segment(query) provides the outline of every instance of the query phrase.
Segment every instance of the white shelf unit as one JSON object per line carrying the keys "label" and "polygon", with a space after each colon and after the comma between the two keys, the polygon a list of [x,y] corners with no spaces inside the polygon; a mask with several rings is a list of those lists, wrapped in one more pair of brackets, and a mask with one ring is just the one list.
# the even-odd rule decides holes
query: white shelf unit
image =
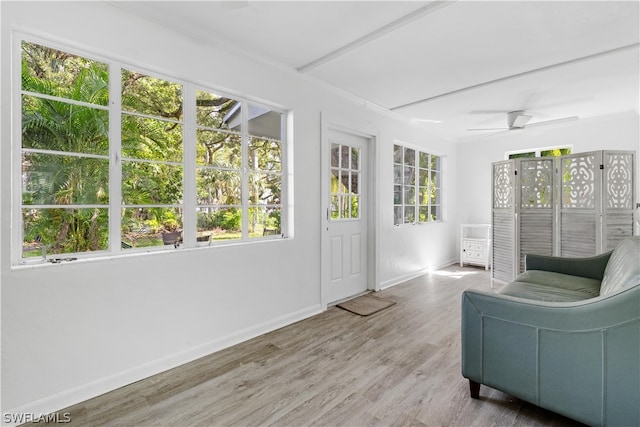
{"label": "white shelf unit", "polygon": [[491,224],[461,224],[460,263],[461,268],[465,264],[470,264],[484,266],[487,271],[490,269],[491,231]]}

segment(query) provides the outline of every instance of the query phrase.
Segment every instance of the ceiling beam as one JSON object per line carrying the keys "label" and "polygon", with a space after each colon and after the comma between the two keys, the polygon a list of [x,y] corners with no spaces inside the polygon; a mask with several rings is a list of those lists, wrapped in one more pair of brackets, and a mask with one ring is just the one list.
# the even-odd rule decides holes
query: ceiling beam
{"label": "ceiling beam", "polygon": [[458,0],[440,0],[438,1],[433,1],[426,5],[383,26],[345,45],[298,68],[297,71],[301,73],[305,73],[321,65],[331,61],[353,50],[378,38],[386,34],[404,26],[413,21],[443,8],[454,3]]}
{"label": "ceiling beam", "polygon": [[640,46],[640,43],[634,43],[632,44],[593,54],[569,60],[527,71],[503,77],[493,80],[473,85],[421,99],[393,107],[389,109],[393,111],[412,106],[424,103],[437,99],[470,90],[517,78],[563,66],[577,63],[616,53],[637,48]]}

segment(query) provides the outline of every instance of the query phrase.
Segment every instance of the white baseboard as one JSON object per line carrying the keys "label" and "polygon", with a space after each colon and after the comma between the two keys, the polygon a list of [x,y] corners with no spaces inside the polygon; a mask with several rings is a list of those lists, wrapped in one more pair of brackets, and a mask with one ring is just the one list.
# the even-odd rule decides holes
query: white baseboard
{"label": "white baseboard", "polygon": [[[65,408],[143,379],[157,374],[200,358],[229,347],[323,312],[321,305],[318,304],[275,319],[270,321],[177,353],[173,354],[116,374],[28,403],[12,409],[3,410],[1,422],[3,426],[14,426],[24,422],[7,422],[23,415],[37,418],[41,414],[52,414],[60,411]],[[58,419],[64,419],[64,414],[60,413]]]}
{"label": "white baseboard", "polygon": [[459,262],[453,259],[439,266],[433,267],[428,267],[417,270],[394,278],[383,282],[380,285],[380,291],[391,287],[405,282],[420,276],[428,273],[428,272],[437,270]]}

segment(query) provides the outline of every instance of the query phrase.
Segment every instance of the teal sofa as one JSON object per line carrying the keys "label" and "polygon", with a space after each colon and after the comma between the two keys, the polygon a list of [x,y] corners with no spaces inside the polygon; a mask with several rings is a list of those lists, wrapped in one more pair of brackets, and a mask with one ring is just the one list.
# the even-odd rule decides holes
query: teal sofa
{"label": "teal sofa", "polygon": [[591,258],[568,258],[528,255],[525,260],[526,270],[496,293],[469,290],[463,291],[461,316],[462,376],[468,379],[472,398],[478,398],[481,384],[497,389],[523,400],[589,425],[640,426],[640,237],[630,237],[623,240],[613,251]]}

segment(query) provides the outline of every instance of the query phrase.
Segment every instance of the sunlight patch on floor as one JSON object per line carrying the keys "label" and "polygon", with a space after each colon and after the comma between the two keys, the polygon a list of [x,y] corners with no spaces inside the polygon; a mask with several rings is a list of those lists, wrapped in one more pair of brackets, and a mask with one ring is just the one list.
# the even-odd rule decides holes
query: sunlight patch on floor
{"label": "sunlight patch on floor", "polygon": [[440,270],[436,271],[432,271],[429,273],[436,275],[447,277],[455,278],[458,279],[465,277],[465,276],[474,275],[478,274],[478,272],[472,271],[447,271]]}

